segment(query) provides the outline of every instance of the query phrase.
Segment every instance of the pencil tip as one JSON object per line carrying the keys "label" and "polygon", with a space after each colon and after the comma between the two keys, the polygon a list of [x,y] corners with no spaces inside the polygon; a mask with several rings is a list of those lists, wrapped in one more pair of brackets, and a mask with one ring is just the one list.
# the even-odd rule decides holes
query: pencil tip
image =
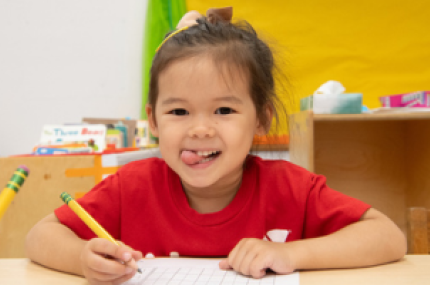
{"label": "pencil tip", "polygon": [[136,270],[141,274],[142,274],[142,270],[139,268]]}

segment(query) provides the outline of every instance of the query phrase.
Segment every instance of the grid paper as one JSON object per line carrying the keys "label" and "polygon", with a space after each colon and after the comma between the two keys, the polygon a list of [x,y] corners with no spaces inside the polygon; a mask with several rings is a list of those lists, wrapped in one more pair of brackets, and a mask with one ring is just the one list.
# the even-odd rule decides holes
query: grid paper
{"label": "grid paper", "polygon": [[218,269],[206,268],[146,268],[142,270],[142,274],[136,274],[134,278],[127,283],[130,285],[141,285],[139,284],[150,285],[154,284],[161,285],[192,285],[196,284],[203,285],[219,285],[217,284],[230,285],[236,284],[243,285],[275,285],[277,275],[268,275],[260,279],[255,279],[243,276],[233,271],[223,271]]}
{"label": "grid paper", "polygon": [[154,284],[161,285],[234,285],[232,284],[245,285],[299,285],[299,273],[294,273],[287,275],[281,275],[269,274],[260,279],[256,279],[242,275],[234,271],[230,270],[225,271],[218,268],[218,261],[214,261],[202,259],[186,258],[159,258],[151,260],[145,259],[138,262],[139,267],[142,271],[142,274],[136,273],[133,277],[122,285],[150,285]]}

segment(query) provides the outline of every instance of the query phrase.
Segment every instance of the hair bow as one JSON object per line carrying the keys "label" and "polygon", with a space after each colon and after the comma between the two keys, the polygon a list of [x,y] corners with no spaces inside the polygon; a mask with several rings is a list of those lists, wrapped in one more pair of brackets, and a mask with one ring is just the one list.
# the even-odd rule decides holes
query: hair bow
{"label": "hair bow", "polygon": [[[230,22],[232,18],[233,12],[233,7],[224,7],[222,8],[212,8],[208,9],[206,13],[206,17],[208,22],[214,24],[218,22]],[[200,13],[196,11],[189,11],[182,17],[178,24],[176,28],[179,29],[192,26],[197,25],[197,19],[203,17]]]}

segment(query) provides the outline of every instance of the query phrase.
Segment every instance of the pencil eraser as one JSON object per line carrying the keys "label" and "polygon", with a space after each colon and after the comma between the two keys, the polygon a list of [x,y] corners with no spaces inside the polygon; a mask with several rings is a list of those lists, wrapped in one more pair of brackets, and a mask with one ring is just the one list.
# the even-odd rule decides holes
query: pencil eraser
{"label": "pencil eraser", "polygon": [[28,174],[30,171],[25,165],[21,165],[18,167],[24,169]]}
{"label": "pencil eraser", "polygon": [[179,257],[179,253],[177,252],[170,252],[170,257],[173,258],[178,258]]}

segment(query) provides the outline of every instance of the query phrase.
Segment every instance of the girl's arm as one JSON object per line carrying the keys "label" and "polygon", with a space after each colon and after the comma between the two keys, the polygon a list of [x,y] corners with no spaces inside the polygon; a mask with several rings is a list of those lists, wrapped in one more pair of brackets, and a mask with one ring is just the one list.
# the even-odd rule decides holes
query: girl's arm
{"label": "girl's arm", "polygon": [[339,268],[362,267],[385,263],[398,260],[404,256],[407,250],[407,244],[405,236],[397,226],[390,219],[380,212],[371,207],[362,217],[358,222],[349,225],[330,235],[318,238],[298,241],[293,250],[295,265],[296,269]]}
{"label": "girl's arm", "polygon": [[37,223],[29,232],[26,238],[26,249],[27,255],[31,260],[51,268],[83,276],[84,275],[80,264],[80,255],[87,242],[77,237],[75,233],[67,227],[60,223],[57,217],[52,213]]}
{"label": "girl's arm", "polygon": [[220,268],[226,269],[231,268],[246,275],[251,275],[257,278],[264,276],[265,270],[269,268],[278,273],[290,273],[298,269],[348,268],[369,266],[398,260],[404,256],[407,247],[405,237],[399,228],[385,215],[374,209],[369,209],[358,222],[349,225],[336,232],[322,237],[284,243],[269,242],[256,239],[242,239],[226,259],[220,262]]}
{"label": "girl's arm", "polygon": [[[55,214],[50,214],[34,226],[28,234],[26,240],[26,248],[28,257],[34,261],[48,267],[58,270],[71,273],[78,275],[85,276],[91,284],[119,284],[129,279],[135,274],[136,270],[129,266],[130,262],[134,263],[134,260],[138,260],[142,258],[142,254],[121,243],[120,247],[108,240],[99,238],[95,238],[88,241],[80,239],[76,234],[67,227],[60,223]],[[118,262],[120,259],[122,263]]]}

